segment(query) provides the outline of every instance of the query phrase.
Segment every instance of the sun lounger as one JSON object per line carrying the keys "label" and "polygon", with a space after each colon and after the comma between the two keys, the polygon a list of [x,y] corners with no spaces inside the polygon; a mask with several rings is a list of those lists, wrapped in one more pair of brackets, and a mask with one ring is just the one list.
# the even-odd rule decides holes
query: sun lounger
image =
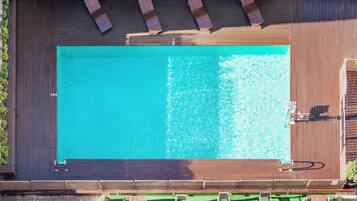
{"label": "sun lounger", "polygon": [[211,29],[213,26],[210,17],[209,17],[207,12],[203,5],[202,0],[188,0],[188,4],[191,10],[191,12],[195,19],[200,30],[203,31],[207,31]]}
{"label": "sun lounger", "polygon": [[230,201],[230,193],[224,192],[220,192],[218,195],[217,201]]}
{"label": "sun lounger", "polygon": [[103,33],[112,28],[112,24],[104,10],[102,8],[98,1],[99,0],[84,0],[84,1],[89,12],[96,24],[102,33]]}
{"label": "sun lounger", "polygon": [[162,31],[160,22],[157,15],[156,16],[156,12],[155,12],[152,0],[138,0],[139,2],[140,8],[146,23],[148,30],[151,35],[156,35]]}
{"label": "sun lounger", "polygon": [[255,0],[240,0],[243,8],[245,12],[249,19],[250,23],[252,27],[258,27],[264,23],[264,20],[260,11],[258,7],[255,2]]}

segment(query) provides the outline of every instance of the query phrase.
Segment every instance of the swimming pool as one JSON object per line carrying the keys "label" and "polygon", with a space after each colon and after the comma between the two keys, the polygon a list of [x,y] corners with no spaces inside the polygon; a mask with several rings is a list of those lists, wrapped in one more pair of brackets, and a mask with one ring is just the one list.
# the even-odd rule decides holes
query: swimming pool
{"label": "swimming pool", "polygon": [[57,46],[57,161],[68,159],[279,159],[285,161],[290,161],[290,129],[285,127],[285,104],[290,98],[290,59],[289,46]]}

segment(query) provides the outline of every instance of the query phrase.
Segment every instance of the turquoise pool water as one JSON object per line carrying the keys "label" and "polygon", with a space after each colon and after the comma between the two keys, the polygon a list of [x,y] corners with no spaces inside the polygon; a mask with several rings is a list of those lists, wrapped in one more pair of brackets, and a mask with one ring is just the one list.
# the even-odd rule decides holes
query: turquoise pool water
{"label": "turquoise pool water", "polygon": [[285,161],[290,161],[290,130],[284,126],[285,120],[285,104],[290,98],[290,59],[289,46],[95,46],[58,46],[57,52],[57,158],[60,162],[66,159],[279,159]]}

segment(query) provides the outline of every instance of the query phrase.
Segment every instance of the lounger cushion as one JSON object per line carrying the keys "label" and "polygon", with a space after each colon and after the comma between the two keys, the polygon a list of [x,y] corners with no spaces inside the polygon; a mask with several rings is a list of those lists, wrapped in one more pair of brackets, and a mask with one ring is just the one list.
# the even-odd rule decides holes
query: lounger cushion
{"label": "lounger cushion", "polygon": [[162,31],[161,26],[159,19],[156,14],[152,1],[153,0],[139,0],[139,5],[145,20],[148,30],[151,35],[156,35]]}
{"label": "lounger cushion", "polygon": [[190,7],[193,16],[194,16],[200,30],[203,31],[207,31],[213,27],[211,20],[202,2],[202,0],[188,0],[188,3]]}
{"label": "lounger cushion", "polygon": [[101,15],[96,18],[94,18],[95,21],[99,28],[102,33],[112,28],[112,25],[107,15],[106,14],[102,14],[104,15]]}

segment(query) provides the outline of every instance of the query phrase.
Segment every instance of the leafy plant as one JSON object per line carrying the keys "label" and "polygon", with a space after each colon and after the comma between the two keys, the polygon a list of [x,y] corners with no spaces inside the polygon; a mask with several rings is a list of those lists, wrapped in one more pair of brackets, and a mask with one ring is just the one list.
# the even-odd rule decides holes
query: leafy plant
{"label": "leafy plant", "polygon": [[8,16],[9,0],[3,0],[2,10],[2,14],[1,19],[2,17],[1,29],[2,47],[0,53],[2,63],[0,71],[0,165],[4,165],[7,164],[7,159],[9,154],[8,139],[8,135],[6,131],[7,127],[7,117],[8,109],[5,104],[8,97],[8,61],[9,57],[8,48],[8,40],[9,36],[8,25]]}
{"label": "leafy plant", "polygon": [[339,195],[335,197],[331,200],[336,201],[343,201],[343,197]]}
{"label": "leafy plant", "polygon": [[349,161],[346,166],[346,175],[348,180],[353,182],[357,182],[357,159],[353,161]]}

